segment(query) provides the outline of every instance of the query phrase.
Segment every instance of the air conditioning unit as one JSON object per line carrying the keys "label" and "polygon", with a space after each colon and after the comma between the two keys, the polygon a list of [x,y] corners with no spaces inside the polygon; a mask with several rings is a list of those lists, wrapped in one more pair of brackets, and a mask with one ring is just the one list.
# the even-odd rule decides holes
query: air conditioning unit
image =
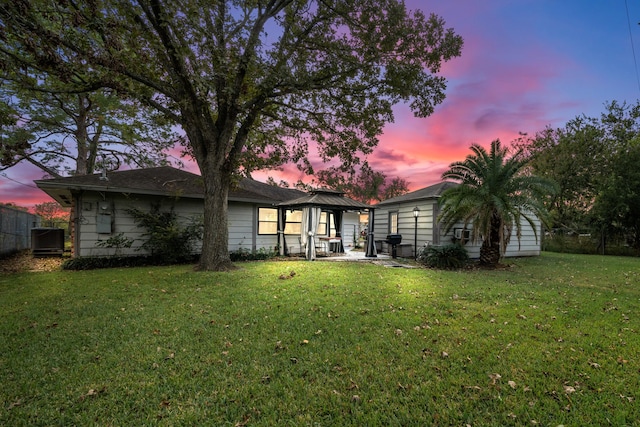
{"label": "air conditioning unit", "polygon": [[454,238],[458,240],[469,241],[471,236],[470,234],[470,230],[469,229],[459,228],[455,228],[454,231]]}
{"label": "air conditioning unit", "polygon": [[64,252],[64,229],[58,228],[33,228],[31,231],[31,247],[33,256],[62,256]]}

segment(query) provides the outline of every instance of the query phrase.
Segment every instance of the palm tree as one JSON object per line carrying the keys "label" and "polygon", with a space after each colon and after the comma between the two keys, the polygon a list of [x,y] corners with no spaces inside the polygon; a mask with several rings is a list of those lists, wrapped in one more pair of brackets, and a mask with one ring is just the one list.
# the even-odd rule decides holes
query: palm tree
{"label": "palm tree", "polygon": [[556,192],[556,185],[551,181],[528,174],[526,168],[527,162],[521,149],[508,159],[509,149],[502,146],[498,139],[491,143],[490,153],[475,143],[470,148],[473,152],[464,161],[452,163],[447,171],[443,173],[442,178],[459,182],[461,184],[445,191],[440,199],[441,213],[438,219],[444,226],[447,232],[457,224],[461,223],[472,228],[471,239],[474,243],[481,238],[480,263],[491,266],[497,265],[509,242],[514,228],[519,242],[524,221],[530,224],[537,240],[538,236],[534,221],[536,217],[546,222],[548,213],[543,203],[545,197]]}

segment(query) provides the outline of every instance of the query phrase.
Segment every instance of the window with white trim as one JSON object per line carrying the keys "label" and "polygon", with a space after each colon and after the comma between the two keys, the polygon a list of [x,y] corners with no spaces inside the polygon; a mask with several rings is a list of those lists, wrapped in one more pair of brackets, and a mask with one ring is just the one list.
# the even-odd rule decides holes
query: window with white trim
{"label": "window with white trim", "polygon": [[320,219],[318,227],[317,232],[316,234],[320,236],[326,236],[327,234],[327,225],[328,217],[327,212],[321,212]]}
{"label": "window with white trim", "polygon": [[389,212],[389,219],[388,230],[389,234],[397,234],[398,232],[398,211],[391,211],[393,212]]}
{"label": "window with white trim", "polygon": [[[263,235],[276,235],[278,231],[278,209],[274,208],[258,208],[258,234]],[[292,235],[301,233],[302,210],[286,210],[286,219],[285,234],[289,234]]]}
{"label": "window with white trim", "polygon": [[299,235],[301,233],[302,211],[298,210],[286,210],[286,219],[285,234],[291,235],[295,234]]}
{"label": "window with white trim", "polygon": [[258,208],[258,234],[271,235],[277,234],[278,218],[278,209],[272,208]]}

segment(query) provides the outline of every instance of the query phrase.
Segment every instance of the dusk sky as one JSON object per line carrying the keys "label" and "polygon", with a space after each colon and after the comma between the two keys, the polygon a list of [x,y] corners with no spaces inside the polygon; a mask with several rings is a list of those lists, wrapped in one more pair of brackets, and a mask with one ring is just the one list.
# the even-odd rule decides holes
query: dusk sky
{"label": "dusk sky", "polygon": [[[607,101],[634,103],[640,99],[640,79],[636,62],[640,60],[640,0],[623,0],[405,0],[408,7],[438,14],[465,40],[462,55],[442,67],[441,74],[448,79],[447,97],[431,117],[416,119],[406,106],[400,105],[395,108],[395,122],[387,126],[378,147],[368,160],[371,165],[391,178],[398,176],[408,181],[412,191],[440,181],[441,174],[452,161],[463,160],[473,142],[487,147],[492,140],[499,138],[504,143],[510,143],[521,131],[532,135],[548,126],[559,127],[578,115],[600,116]],[[13,202],[24,207],[52,199],[35,187],[33,180],[42,178],[42,172],[26,163],[0,174],[0,202]],[[294,183],[301,177],[293,167],[281,173],[254,173],[254,179],[265,180],[268,175]],[[197,172],[195,165],[189,164],[189,170]]]}

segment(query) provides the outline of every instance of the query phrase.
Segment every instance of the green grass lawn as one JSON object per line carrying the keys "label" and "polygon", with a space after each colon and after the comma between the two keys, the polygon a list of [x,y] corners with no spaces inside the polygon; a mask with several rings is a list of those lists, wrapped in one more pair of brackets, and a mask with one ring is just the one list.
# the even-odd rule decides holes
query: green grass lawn
{"label": "green grass lawn", "polygon": [[322,262],[260,262],[239,264],[240,269],[229,273],[197,273],[189,266],[0,275],[0,425],[172,425],[258,426],[529,425],[638,425],[640,418],[640,259],[545,253],[542,257],[514,260],[504,270],[447,272],[421,269],[387,268],[366,263]]}

